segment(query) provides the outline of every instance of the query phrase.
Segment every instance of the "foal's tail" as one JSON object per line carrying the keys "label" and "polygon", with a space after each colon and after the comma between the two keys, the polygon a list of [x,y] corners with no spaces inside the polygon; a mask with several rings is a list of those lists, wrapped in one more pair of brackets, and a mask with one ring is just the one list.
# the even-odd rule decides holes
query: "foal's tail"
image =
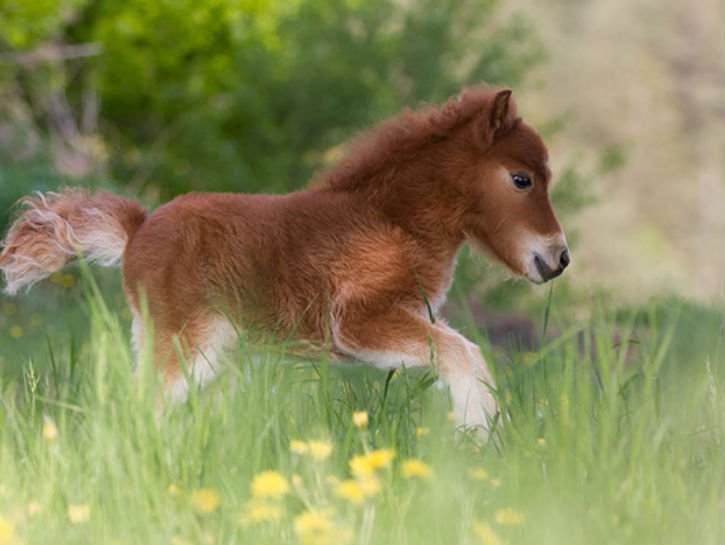
{"label": "foal's tail", "polygon": [[40,193],[23,199],[19,202],[24,209],[11,226],[2,244],[3,248],[0,254],[0,265],[5,281],[4,292],[11,295],[62,269],[65,265],[81,255],[90,262],[109,267],[119,263],[128,242],[146,218],[146,211],[137,203],[100,190],[94,193],[78,188],[65,188],[56,193]]}

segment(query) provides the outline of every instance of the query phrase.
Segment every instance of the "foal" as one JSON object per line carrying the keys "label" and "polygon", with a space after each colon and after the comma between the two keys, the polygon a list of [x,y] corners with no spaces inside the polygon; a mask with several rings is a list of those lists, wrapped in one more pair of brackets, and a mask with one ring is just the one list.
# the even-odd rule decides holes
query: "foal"
{"label": "foal", "polygon": [[[457,424],[486,428],[496,412],[492,378],[478,347],[436,317],[452,281],[457,252],[465,241],[481,248],[517,274],[539,284],[561,274],[570,259],[563,233],[554,215],[547,192],[550,177],[545,146],[537,133],[517,116],[510,90],[469,89],[440,107],[406,111],[362,136],[335,168],[319,176],[310,188],[283,196],[199,193],[181,196],[150,214],[135,202],[106,193],[72,189],[23,199],[24,209],[8,232],[0,258],[8,295],[57,271],[82,252],[86,259],[108,267],[122,262],[124,290],[134,317],[133,337],[136,350],[152,341],[155,362],[172,397],[184,400],[191,380],[202,386],[213,377],[218,356],[236,341],[235,327],[298,339],[328,350],[336,359],[365,361],[381,368],[433,365],[450,388]],[[147,339],[141,319],[141,298],[145,296],[153,326],[153,339]]]}

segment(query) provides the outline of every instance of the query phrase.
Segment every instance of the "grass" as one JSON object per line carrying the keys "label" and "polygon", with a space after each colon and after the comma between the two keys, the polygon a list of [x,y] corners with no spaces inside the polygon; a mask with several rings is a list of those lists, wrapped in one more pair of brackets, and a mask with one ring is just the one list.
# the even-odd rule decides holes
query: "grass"
{"label": "grass", "polygon": [[[725,538],[725,368],[720,347],[722,317],[718,312],[671,301],[640,311],[596,310],[590,319],[568,327],[555,296],[547,312],[563,333],[534,353],[489,353],[485,339],[478,339],[495,365],[506,424],[481,447],[466,434],[456,433],[448,419],[449,399],[430,373],[406,370],[391,375],[362,366],[331,366],[325,361],[287,361],[280,347],[250,348],[241,337],[240,348],[219,380],[181,406],[169,406],[157,417],[157,382],[146,362],[135,381],[124,314],[63,277],[39,289],[39,297],[7,304],[2,318],[4,367],[0,395],[0,543],[181,544],[227,543],[380,544],[723,544]],[[372,474],[351,473],[350,459],[354,457]],[[366,412],[368,424],[358,427],[352,419],[354,413]],[[54,290],[68,292],[61,298],[46,296]],[[474,328],[461,326],[474,338]]]}

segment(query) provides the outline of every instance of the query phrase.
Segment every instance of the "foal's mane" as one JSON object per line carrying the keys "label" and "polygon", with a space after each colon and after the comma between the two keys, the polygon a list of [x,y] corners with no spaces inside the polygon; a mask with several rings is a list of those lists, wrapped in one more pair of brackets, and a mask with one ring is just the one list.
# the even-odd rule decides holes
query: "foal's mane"
{"label": "foal's mane", "polygon": [[335,189],[353,190],[359,188],[366,181],[388,169],[412,158],[425,147],[450,135],[457,129],[471,121],[493,102],[497,90],[488,87],[466,88],[456,97],[450,99],[440,107],[425,104],[415,110],[406,109],[399,114],[381,123],[372,129],[363,133],[352,142],[345,156],[333,167],[319,176],[315,185]]}

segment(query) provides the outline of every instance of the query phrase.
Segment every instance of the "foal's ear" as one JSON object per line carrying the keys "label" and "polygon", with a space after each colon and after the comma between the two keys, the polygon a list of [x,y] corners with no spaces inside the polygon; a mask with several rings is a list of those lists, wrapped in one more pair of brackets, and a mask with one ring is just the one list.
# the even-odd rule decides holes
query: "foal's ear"
{"label": "foal's ear", "polygon": [[489,127],[492,134],[509,124],[509,122],[515,118],[516,114],[516,106],[512,96],[512,89],[504,89],[496,93],[489,114]]}

